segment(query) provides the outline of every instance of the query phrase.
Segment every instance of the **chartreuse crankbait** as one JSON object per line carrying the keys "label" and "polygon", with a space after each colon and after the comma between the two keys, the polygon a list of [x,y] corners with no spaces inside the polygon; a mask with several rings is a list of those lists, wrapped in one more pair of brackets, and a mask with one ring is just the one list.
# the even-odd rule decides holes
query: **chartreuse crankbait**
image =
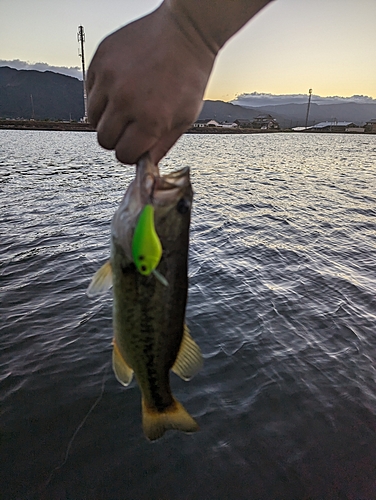
{"label": "chartreuse crankbait", "polygon": [[162,254],[162,246],[159,238],[156,232],[154,222],[154,207],[150,204],[146,204],[141,212],[135,228],[132,243],[132,257],[137,269],[142,275],[147,276],[153,273],[160,282],[166,286],[169,285],[167,281],[156,269],[160,261]]}

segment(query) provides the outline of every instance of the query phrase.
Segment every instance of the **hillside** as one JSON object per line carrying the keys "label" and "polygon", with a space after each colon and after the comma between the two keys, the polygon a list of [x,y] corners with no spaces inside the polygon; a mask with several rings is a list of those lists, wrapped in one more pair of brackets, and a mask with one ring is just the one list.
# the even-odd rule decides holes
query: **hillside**
{"label": "hillside", "polygon": [[[376,117],[376,104],[363,104],[351,102],[340,104],[321,104],[311,103],[309,114],[309,119],[308,124],[312,125],[315,123],[326,121],[350,121],[356,124],[361,125],[370,120]],[[264,106],[256,108],[252,108],[252,110],[257,109],[261,113],[269,113],[275,117],[280,116],[279,124],[284,127],[299,126],[304,126],[306,117],[307,108],[307,104],[285,104],[280,105]]]}
{"label": "hillside", "polygon": [[200,114],[199,119],[214,119],[221,122],[226,121],[230,122],[236,119],[249,119],[251,120],[260,113],[257,109],[249,108],[244,107],[221,101],[217,101],[205,100],[204,104]]}
{"label": "hillside", "polygon": [[[226,121],[230,122],[239,118],[251,120],[259,114],[271,114],[278,122],[282,128],[286,128],[305,125],[306,114],[307,110],[307,104],[293,104],[273,105],[253,107],[246,107],[220,101],[205,101],[203,108],[200,114],[200,119],[208,119],[212,118],[221,121]],[[360,125],[376,117],[376,104],[364,104],[349,102],[350,103],[321,105],[312,103],[310,107],[309,120],[309,125],[324,121],[350,121]]]}
{"label": "hillside", "polygon": [[[0,67],[0,118],[18,118],[42,120],[80,120],[84,114],[82,80],[49,71],[21,70],[12,69],[8,67]],[[297,126],[304,126],[307,108],[306,104],[291,103],[287,104],[278,104],[249,107],[218,101],[206,100],[204,104],[199,119],[213,119],[230,122],[239,119],[252,119],[259,114],[269,113],[276,119],[282,128],[287,128]],[[309,125],[323,121],[350,121],[360,125],[376,117],[376,104],[351,102],[336,104],[318,104],[312,101],[309,117]]]}
{"label": "hillside", "polygon": [[84,114],[84,108],[82,82],[75,78],[48,71],[42,72],[31,70],[18,70],[7,67],[0,67],[0,118],[33,118],[41,120],[45,119],[58,120],[80,120]]}

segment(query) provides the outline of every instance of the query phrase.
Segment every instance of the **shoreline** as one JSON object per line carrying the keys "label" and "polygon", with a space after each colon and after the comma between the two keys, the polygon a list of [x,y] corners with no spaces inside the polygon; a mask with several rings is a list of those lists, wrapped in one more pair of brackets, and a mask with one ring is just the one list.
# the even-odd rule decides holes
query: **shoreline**
{"label": "shoreline", "polygon": [[[41,120],[24,120],[0,119],[0,130],[4,129],[11,130],[31,130],[54,131],[68,131],[95,132],[95,128],[90,123]],[[295,131],[291,129],[274,129],[266,130],[247,128],[231,128],[209,127],[191,127],[184,134],[211,134],[215,135],[228,134],[258,134],[291,133],[315,133],[336,134],[340,133],[362,135],[374,135],[376,132],[364,132],[360,133],[356,131],[327,131],[323,130],[311,131]]]}
{"label": "shoreline", "polygon": [[[0,129],[26,130],[69,131],[82,131],[95,132],[95,128],[89,123],[46,120],[24,120],[0,119]],[[236,128],[202,127],[192,127],[184,133],[193,134],[240,134],[263,133],[272,133],[289,131],[291,130],[266,130],[243,128]]]}
{"label": "shoreline", "polygon": [[96,132],[93,126],[88,123],[76,122],[71,122],[43,120],[20,120],[4,119],[0,121],[0,129],[26,130],[63,131],[81,131]]}

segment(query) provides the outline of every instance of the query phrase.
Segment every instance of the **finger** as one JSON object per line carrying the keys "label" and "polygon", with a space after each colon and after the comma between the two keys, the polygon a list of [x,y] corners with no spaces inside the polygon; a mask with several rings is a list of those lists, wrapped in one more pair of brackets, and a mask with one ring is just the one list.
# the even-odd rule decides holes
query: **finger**
{"label": "finger", "polygon": [[88,118],[89,122],[95,127],[97,127],[99,121],[106,108],[108,101],[108,96],[99,89],[98,84],[92,88],[92,90],[88,92],[88,100],[87,104]]}
{"label": "finger", "polygon": [[180,125],[172,130],[167,134],[163,135],[149,150],[150,156],[152,161],[157,165],[160,161],[168,152],[176,142],[190,126],[190,125]]}
{"label": "finger", "polygon": [[97,130],[97,136],[99,144],[106,149],[115,149],[116,144],[118,143],[126,128],[126,127],[132,123],[132,119],[126,116],[125,113],[120,111],[119,108],[114,106],[112,102],[108,104],[102,115],[96,128]]}
{"label": "finger", "polygon": [[117,159],[123,163],[130,164],[136,163],[141,156],[152,149],[159,139],[158,133],[149,133],[142,128],[138,122],[131,122],[125,129],[118,141],[115,148]]}

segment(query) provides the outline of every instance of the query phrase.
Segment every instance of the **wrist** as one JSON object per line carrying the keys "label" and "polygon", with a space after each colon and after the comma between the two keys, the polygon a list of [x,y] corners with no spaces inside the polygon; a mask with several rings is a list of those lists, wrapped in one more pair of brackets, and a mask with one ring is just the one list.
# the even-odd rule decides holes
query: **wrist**
{"label": "wrist", "polygon": [[158,10],[164,19],[170,30],[176,31],[194,57],[202,62],[203,65],[212,67],[220,48],[217,43],[210,38],[206,36],[205,32],[202,28],[201,23],[196,22],[195,16],[191,12],[189,8],[182,2],[171,0],[164,0]]}
{"label": "wrist", "polygon": [[156,11],[150,14],[151,19],[151,30],[156,30],[158,34],[155,39],[164,46],[163,52],[166,47],[171,56],[169,63],[175,70],[175,76],[185,72],[191,90],[197,93],[202,99],[206,85],[213,67],[214,62],[219,49],[209,44],[203,37],[190,17],[185,15],[183,11],[176,9],[170,4],[169,0],[165,0]]}
{"label": "wrist", "polygon": [[165,6],[174,20],[188,36],[208,49],[215,58],[219,51],[231,37],[249,21],[252,17],[273,0],[164,0],[163,6]]}

